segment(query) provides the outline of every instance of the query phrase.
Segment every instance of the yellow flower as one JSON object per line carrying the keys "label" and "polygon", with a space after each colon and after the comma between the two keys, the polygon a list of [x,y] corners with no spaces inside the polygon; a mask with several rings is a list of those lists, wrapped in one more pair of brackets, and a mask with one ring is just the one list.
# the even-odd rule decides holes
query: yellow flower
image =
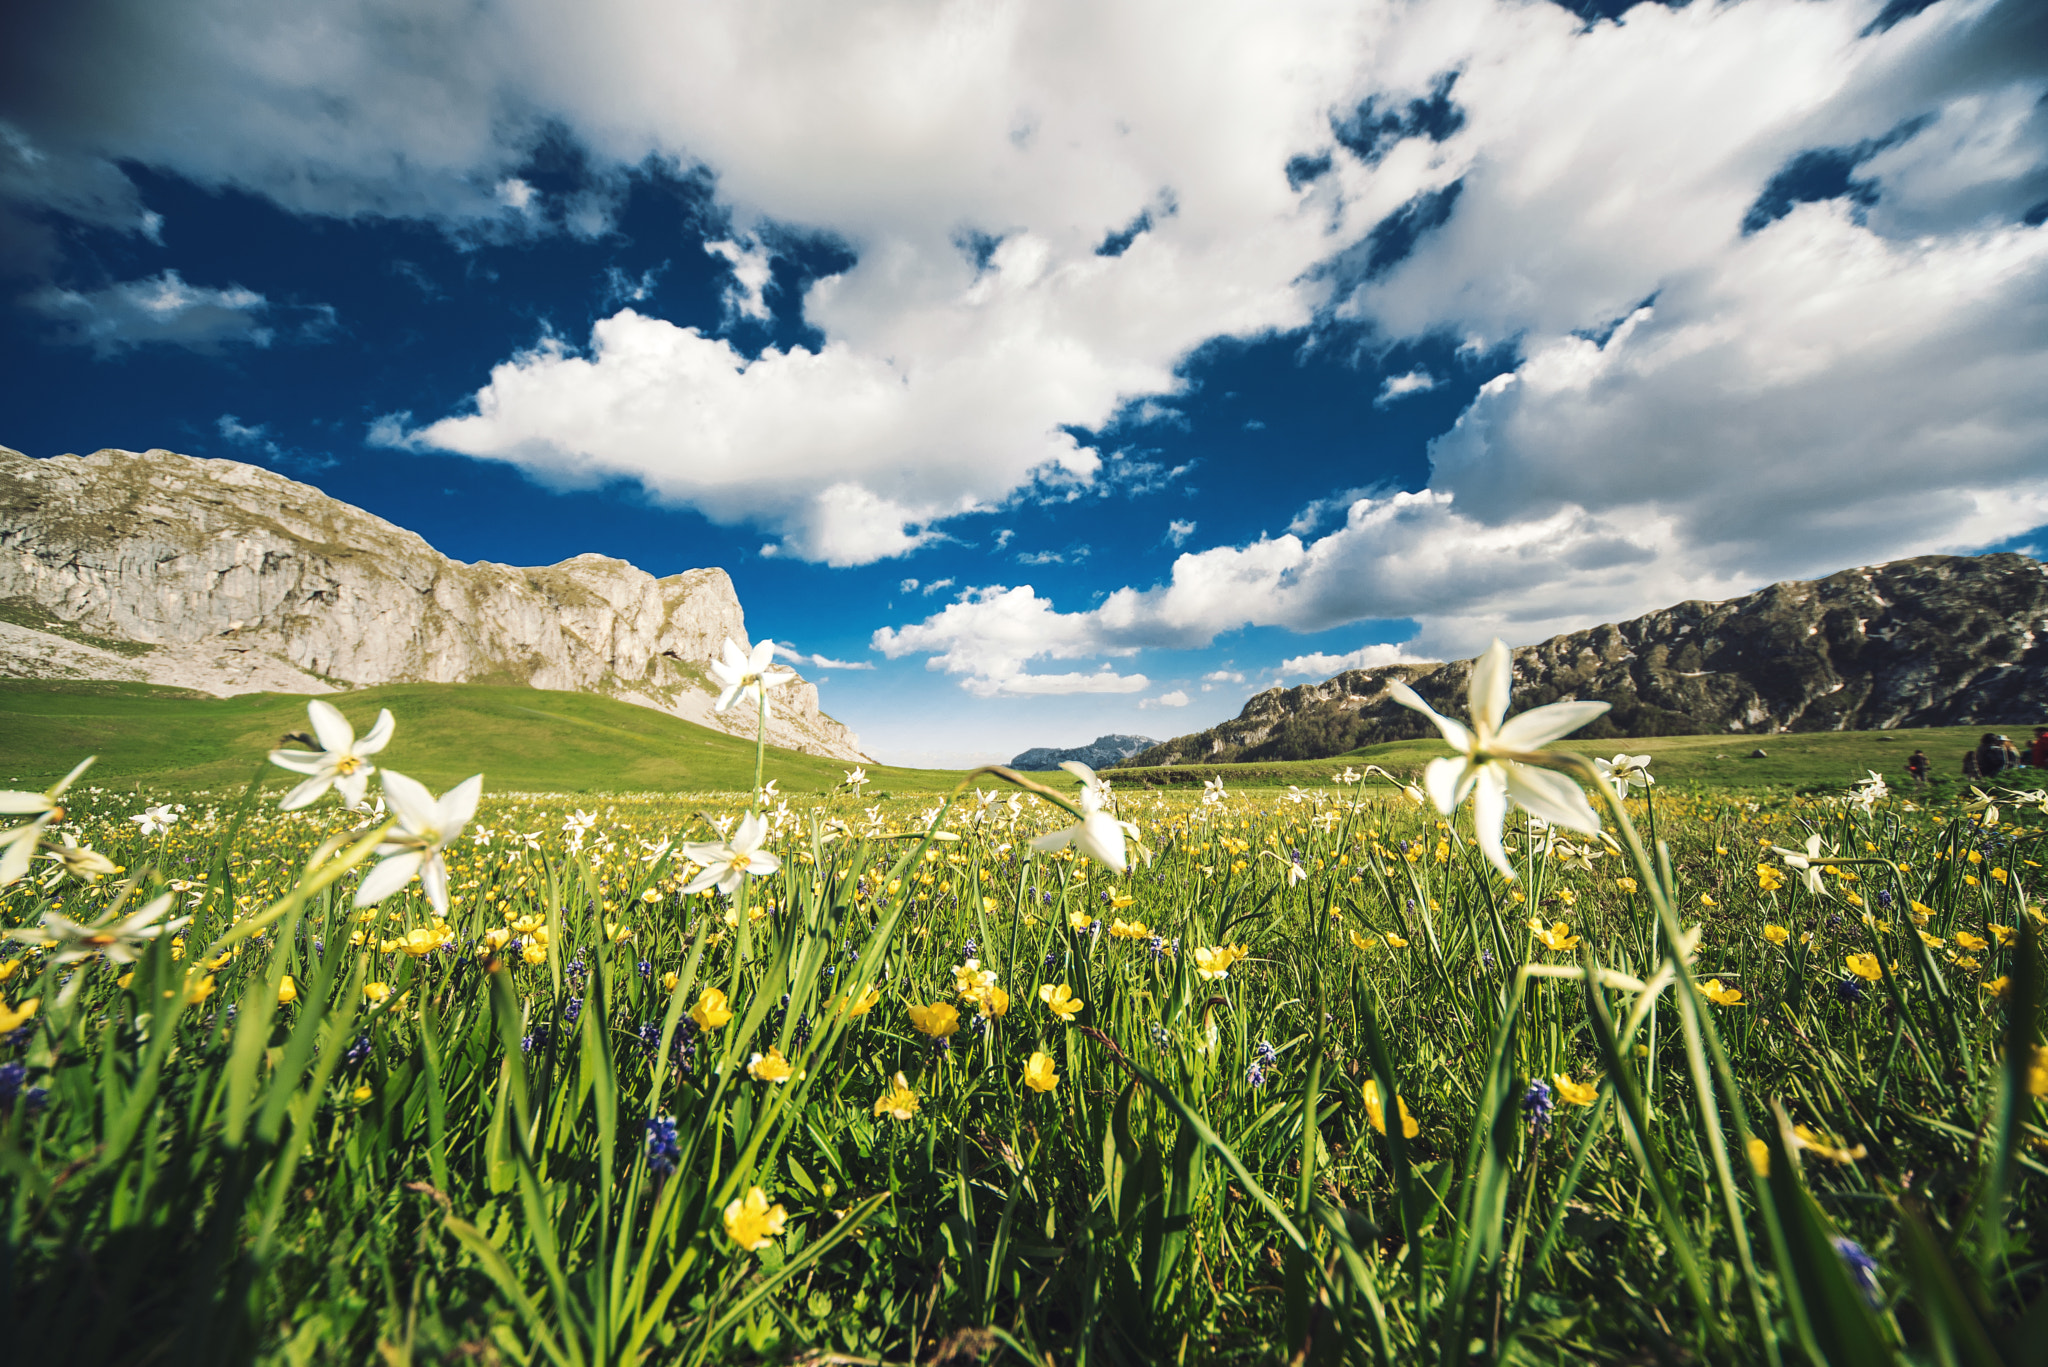
{"label": "yellow flower", "polygon": [[2006,997],[2010,987],[2008,975],[2001,975],[1983,983],[1982,986],[1996,997],[2002,1000]]}
{"label": "yellow flower", "polygon": [[1637,882],[1631,877],[1621,877],[1616,880],[1616,887],[1625,894],[1634,894],[1637,890]]}
{"label": "yellow flower", "polygon": [[30,998],[18,1007],[10,1007],[0,1000],[0,1034],[10,1033],[19,1028],[35,1016],[41,998]]}
{"label": "yellow flower", "polygon": [[858,998],[849,1000],[843,996],[834,999],[837,1012],[851,1018],[855,1018],[865,1015],[879,1002],[881,995],[878,988],[871,987]]}
{"label": "yellow flower", "polygon": [[1989,947],[1989,941],[1970,932],[1964,931],[1957,931],[1953,938],[1957,947],[1962,950],[1973,953],[1981,951]]}
{"label": "yellow flower", "polygon": [[1702,906],[1710,908],[1716,907],[1718,904],[1710,895],[1702,894],[1699,900]]}
{"label": "yellow flower", "polygon": [[545,940],[536,936],[527,940],[522,947],[521,955],[525,963],[532,966],[537,966],[546,962],[548,955]]}
{"label": "yellow flower", "polygon": [[1763,930],[1764,938],[1773,945],[1781,946],[1789,942],[1790,934],[1787,928],[1774,924],[1766,924]]}
{"label": "yellow flower", "polygon": [[1751,1165],[1759,1176],[1768,1177],[1770,1170],[1770,1152],[1766,1141],[1759,1137],[1750,1137],[1746,1146]]}
{"label": "yellow flower", "polygon": [[1056,1018],[1063,1022],[1070,1022],[1086,1005],[1082,999],[1072,996],[1070,986],[1066,983],[1042,985],[1039,990],[1039,998]]}
{"label": "yellow flower", "polygon": [[1774,865],[1760,863],[1756,867],[1760,891],[1770,892],[1778,890],[1782,886],[1783,878],[1782,871]]}
{"label": "yellow flower", "polygon": [[887,1115],[899,1121],[909,1121],[920,1105],[918,1095],[910,1088],[904,1073],[898,1072],[894,1077],[891,1089],[878,1098],[874,1105],[873,1114],[878,1118]]}
{"label": "yellow flower", "polygon": [[970,1000],[976,1000],[996,983],[997,975],[992,971],[980,969],[978,959],[969,959],[964,964],[953,969],[956,993]]}
{"label": "yellow flower", "polygon": [[1931,948],[1941,948],[1945,943],[1944,939],[1922,930],[1918,933],[1923,942]]}
{"label": "yellow flower", "polygon": [[185,1000],[188,1005],[196,1005],[202,1003],[212,995],[216,986],[216,979],[214,975],[208,974],[202,978],[188,979],[185,991]]}
{"label": "yellow flower", "polygon": [[1719,979],[1715,977],[1701,987],[1702,994],[1717,1006],[1734,1006],[1742,1003],[1743,993],[1738,989],[1724,986]]}
{"label": "yellow flower", "polygon": [[1054,1089],[1060,1080],[1050,1057],[1042,1052],[1033,1052],[1024,1069],[1024,1081],[1035,1091],[1048,1092]]}
{"label": "yellow flower", "polygon": [[1851,1163],[1868,1155],[1865,1146],[1859,1145],[1852,1150],[1836,1147],[1820,1134],[1802,1124],[1794,1127],[1794,1136],[1800,1148],[1811,1151],[1819,1156],[1841,1164]]}
{"label": "yellow flower", "polygon": [[907,1009],[913,1026],[922,1033],[935,1038],[944,1038],[956,1032],[959,1025],[958,1011],[948,1003],[936,1002],[929,1006],[912,1005]]}
{"label": "yellow flower", "polygon": [[1531,918],[1528,924],[1537,939],[1551,950],[1561,952],[1568,951],[1577,947],[1581,941],[1571,931],[1567,923],[1561,920],[1546,928],[1541,918]]}
{"label": "yellow flower", "polygon": [[770,1083],[782,1083],[797,1075],[794,1067],[790,1064],[777,1047],[771,1046],[766,1055],[757,1052],[752,1055],[748,1069],[749,1075],[759,1081]]}
{"label": "yellow flower", "polygon": [[0,983],[4,983],[13,977],[22,965],[22,960],[18,958],[0,961]]}
{"label": "yellow flower", "polygon": [[1387,945],[1393,948],[1405,948],[1411,942],[1395,933],[1387,933],[1383,937]]}
{"label": "yellow flower", "polygon": [[759,1251],[785,1232],[787,1210],[780,1204],[771,1205],[765,1192],[757,1186],[750,1189],[744,1198],[734,1199],[725,1209],[723,1217],[727,1236],[744,1251]]}
{"label": "yellow flower", "polygon": [[1086,931],[1093,923],[1093,917],[1084,911],[1074,911],[1069,914],[1068,918],[1071,929],[1076,932]]}
{"label": "yellow flower", "polygon": [[282,1006],[291,1005],[297,1000],[298,994],[297,986],[292,976],[287,974],[280,979],[278,990],[278,1004]]}
{"label": "yellow flower", "polygon": [[1143,939],[1149,937],[1150,929],[1141,922],[1128,922],[1121,919],[1114,919],[1111,925],[1110,933],[1113,938],[1130,939]]}
{"label": "yellow flower", "polygon": [[1374,942],[1356,931],[1352,931],[1349,938],[1354,947],[1362,952],[1369,952],[1374,946]]}
{"label": "yellow flower", "polygon": [[389,985],[380,981],[365,984],[363,989],[366,1000],[373,1005],[382,1003],[390,997],[391,989]]}
{"label": "yellow flower", "polygon": [[679,975],[676,971],[670,970],[663,975],[662,984],[664,990],[673,992],[679,981]]}
{"label": "yellow flower", "polygon": [[1597,1080],[1590,1083],[1581,1083],[1562,1075],[1553,1075],[1552,1083],[1559,1097],[1568,1103],[1578,1106],[1591,1106],[1596,1101],[1598,1094]]}
{"label": "yellow flower", "polygon": [[1226,977],[1230,968],[1240,956],[1234,947],[1226,945],[1217,947],[1198,947],[1193,952],[1195,963],[1200,977],[1206,980],[1217,980]]}
{"label": "yellow flower", "polygon": [[1006,991],[998,987],[990,987],[976,999],[980,1015],[986,1018],[1000,1018],[1006,1015],[1010,1000]]}
{"label": "yellow flower", "polygon": [[358,1104],[365,1103],[372,1099],[374,1093],[372,1088],[366,1084],[362,1084],[353,1089],[352,1100]]}
{"label": "yellow flower", "polygon": [[2027,1076],[2027,1088],[2030,1095],[2038,1097],[2048,1096],[2048,1047],[2033,1046],[2033,1052]]}
{"label": "yellow flower", "polygon": [[[1363,1084],[1363,1089],[1367,1119],[1375,1131],[1384,1135],[1386,1131],[1383,1106],[1377,1080],[1369,1077]],[[1419,1135],[1419,1124],[1413,1119],[1404,1097],[1397,1097],[1396,1101],[1401,1119],[1404,1137],[1412,1139]]]}
{"label": "yellow flower", "polygon": [[1987,927],[2001,947],[2008,946],[2012,943],[2015,934],[2014,927],[1991,923]]}
{"label": "yellow flower", "polygon": [[701,1031],[709,1032],[721,1028],[732,1020],[733,1014],[729,1007],[726,994],[721,989],[707,988],[689,1014]]}
{"label": "yellow flower", "polygon": [[1882,965],[1875,954],[1863,953],[1848,956],[1845,961],[1845,966],[1850,973],[1871,982],[1879,981],[1883,975]]}

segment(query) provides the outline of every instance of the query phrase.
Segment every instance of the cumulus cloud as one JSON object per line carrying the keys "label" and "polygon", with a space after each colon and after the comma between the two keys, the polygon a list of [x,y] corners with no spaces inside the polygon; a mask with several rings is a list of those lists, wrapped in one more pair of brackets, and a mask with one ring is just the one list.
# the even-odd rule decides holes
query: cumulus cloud
{"label": "cumulus cloud", "polygon": [[1390,644],[1376,644],[1339,654],[1317,652],[1285,658],[1277,670],[1281,677],[1305,675],[1321,679],[1349,670],[1364,669],[1396,664],[1423,663],[1421,659],[1407,652],[1402,646]]}
{"label": "cumulus cloud", "polygon": [[45,286],[22,300],[28,308],[59,325],[58,336],[68,342],[89,346],[104,356],[147,345],[168,345],[209,352],[234,344],[269,347],[276,331],[263,320],[270,306],[266,296],[233,284],[220,288],[188,284],[176,270],[167,270],[156,276],[111,284],[89,292]]}
{"label": "cumulus cloud", "polygon": [[1147,710],[1159,708],[1177,708],[1187,706],[1190,700],[1184,691],[1177,689],[1141,700],[1138,705],[1141,710]]}
{"label": "cumulus cloud", "polygon": [[1374,402],[1374,408],[1385,408],[1394,401],[1411,394],[1428,392],[1436,388],[1437,381],[1426,370],[1416,369],[1399,375],[1386,377]]}
{"label": "cumulus cloud", "polygon": [[775,655],[799,666],[820,669],[851,670],[872,670],[876,666],[871,662],[856,662],[833,659],[821,654],[808,654],[791,644],[778,641],[773,642]]}
{"label": "cumulus cloud", "polygon": [[764,322],[773,317],[764,293],[772,277],[771,254],[764,246],[746,245],[730,240],[705,243],[705,252],[729,262],[734,278],[723,295],[728,319],[743,318]]}
{"label": "cumulus cloud", "polygon": [[1164,540],[1178,550],[1194,533],[1198,524],[1191,520],[1176,520],[1170,521]]}

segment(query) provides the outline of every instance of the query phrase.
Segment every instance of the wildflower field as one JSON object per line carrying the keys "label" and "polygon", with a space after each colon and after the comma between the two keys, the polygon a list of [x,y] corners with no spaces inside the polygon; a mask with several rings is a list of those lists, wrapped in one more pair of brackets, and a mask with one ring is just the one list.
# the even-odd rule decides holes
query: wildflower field
{"label": "wildflower field", "polygon": [[143,809],[90,769],[49,793],[0,796],[0,920],[13,934],[0,974],[0,1269],[13,1360],[38,1363],[1413,1362],[2021,1363],[2042,1360],[2048,1327],[2034,1223],[2044,1209],[2039,862],[2048,794],[2001,791],[1933,805],[1873,781],[1838,795],[1763,802],[1671,788],[1627,756],[1583,769],[1539,746],[1578,722],[1549,708],[1506,721],[1505,683],[1443,726],[1455,752],[1420,778],[1338,770],[1292,790],[1123,792],[1084,772],[1079,793],[997,770],[952,795],[871,800],[856,774],[825,798],[745,793],[557,798],[462,784],[440,797],[374,763],[378,734],[314,713],[317,744],[281,754],[298,787],[216,792]]}

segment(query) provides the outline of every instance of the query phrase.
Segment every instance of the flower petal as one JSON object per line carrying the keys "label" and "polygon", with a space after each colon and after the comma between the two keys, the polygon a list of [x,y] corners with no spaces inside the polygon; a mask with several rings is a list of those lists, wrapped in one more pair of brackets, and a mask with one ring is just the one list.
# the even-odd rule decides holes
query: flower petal
{"label": "flower petal", "polygon": [[436,852],[425,859],[420,871],[422,887],[437,915],[444,917],[448,914],[448,873],[444,860]]}
{"label": "flower petal", "polygon": [[0,791],[0,815],[18,815],[37,814],[50,810],[52,802],[45,794],[16,791]]}
{"label": "flower petal", "polygon": [[1425,770],[1424,786],[1440,812],[1447,815],[1453,812],[1469,790],[1475,778],[1477,767],[1463,756],[1446,756],[1432,760]]}
{"label": "flower petal", "polygon": [[381,709],[372,730],[355,744],[354,753],[360,757],[380,752],[388,742],[395,728],[395,721],[389,709]]}
{"label": "flower petal", "polygon": [[1492,744],[1499,751],[1533,751],[1582,727],[1610,710],[1611,704],[1603,701],[1563,701],[1532,709],[1509,720],[1495,732]]}
{"label": "flower petal", "polygon": [[480,798],[482,774],[475,774],[443,795],[436,807],[438,833],[442,844],[451,843],[474,816]]}
{"label": "flower petal", "polygon": [[1510,762],[1499,762],[1506,780],[1508,796],[1518,805],[1547,821],[1588,834],[1600,832],[1601,824],[1579,785],[1563,774]]}
{"label": "flower petal", "polygon": [[1102,812],[1091,812],[1083,821],[1078,829],[1078,842],[1082,850],[1091,857],[1120,873],[1127,871],[1125,833],[1122,824]]}
{"label": "flower petal", "polygon": [[1499,730],[1509,705],[1512,673],[1510,651],[1498,637],[1473,663],[1468,686],[1468,713],[1474,726],[1482,736],[1490,736]]}
{"label": "flower petal", "polygon": [[378,903],[402,889],[418,871],[426,856],[422,850],[408,850],[386,858],[365,877],[355,896],[354,905],[359,908]]}
{"label": "flower petal", "polygon": [[355,739],[353,729],[341,712],[332,705],[321,700],[309,700],[307,710],[315,735],[323,749],[333,754],[349,753]]}
{"label": "flower petal", "polygon": [[382,773],[382,785],[388,803],[397,816],[401,828],[415,835],[423,835],[433,830],[438,818],[437,804],[428,789],[416,780],[386,768]]}
{"label": "flower petal", "polygon": [[1406,684],[1397,680],[1389,683],[1388,691],[1397,702],[1428,717],[1438,728],[1443,738],[1454,747],[1467,752],[1473,748],[1473,737],[1464,725],[1440,714]]}
{"label": "flower petal", "polygon": [[1507,782],[1498,765],[1486,765],[1477,775],[1474,797],[1474,821],[1476,838],[1487,859],[1510,881],[1515,881],[1516,874],[1505,853],[1502,843],[1502,827],[1508,807]]}
{"label": "flower petal", "polygon": [[758,848],[765,841],[769,830],[767,821],[760,815],[750,812],[741,819],[731,843],[732,852],[743,854]]}
{"label": "flower petal", "polygon": [[694,896],[719,883],[720,874],[715,866],[708,866],[681,889],[679,895],[683,897]]}
{"label": "flower petal", "polygon": [[775,646],[772,639],[764,638],[754,646],[747,660],[747,673],[759,676],[764,673],[772,663]]}
{"label": "flower petal", "polygon": [[1033,850],[1043,853],[1056,851],[1072,843],[1082,830],[1081,825],[1076,825],[1033,838],[1030,843]]}
{"label": "flower petal", "polygon": [[[316,775],[306,779],[292,788],[280,804],[280,811],[295,811],[310,805],[325,793],[336,780],[326,775]],[[350,776],[356,778],[367,779],[363,776]]]}
{"label": "flower petal", "polygon": [[303,774],[318,774],[332,769],[333,756],[321,751],[287,750],[271,750],[268,760],[273,764],[291,771]]}

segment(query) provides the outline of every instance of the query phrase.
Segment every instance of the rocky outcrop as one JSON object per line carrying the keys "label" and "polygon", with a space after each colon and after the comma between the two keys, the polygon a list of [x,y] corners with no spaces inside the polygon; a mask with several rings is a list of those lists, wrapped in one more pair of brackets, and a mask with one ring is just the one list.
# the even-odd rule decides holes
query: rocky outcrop
{"label": "rocky outcrop", "polygon": [[[154,450],[37,459],[0,447],[0,672],[20,677],[115,677],[174,684],[223,695],[260,690],[319,692],[393,682],[497,682],[603,693],[736,734],[753,735],[754,717],[714,713],[706,666],[726,638],[748,645],[742,608],[723,569],[697,569],[659,579],[623,561],[589,553],[538,569],[450,560],[413,533],[261,467]],[[773,694],[772,743],[831,757],[862,760],[855,735],[819,710],[816,686],[800,679]]]}
{"label": "rocky outcrop", "polygon": [[[1514,711],[1568,698],[1601,699],[1614,705],[1608,716],[1575,734],[1584,739],[1624,736],[1838,730],[1951,725],[2026,726],[2048,722],[2048,566],[2023,555],[1997,554],[1978,557],[1927,556],[1845,571],[1820,580],[1784,582],[1724,603],[1688,602],[1628,621],[1574,632],[1514,651]],[[1132,765],[1326,758],[1369,744],[1435,734],[1424,718],[1393,701],[1386,685],[1404,680],[1441,712],[1463,715],[1471,661],[1351,670],[1322,683],[1260,693],[1231,722],[1150,748],[1128,761]]]}
{"label": "rocky outcrop", "polygon": [[1112,734],[1099,737],[1089,745],[1070,749],[1034,748],[1021,753],[1012,760],[1009,767],[1021,771],[1053,771],[1066,762],[1079,762],[1093,769],[1105,768],[1157,744],[1154,739],[1135,735]]}

